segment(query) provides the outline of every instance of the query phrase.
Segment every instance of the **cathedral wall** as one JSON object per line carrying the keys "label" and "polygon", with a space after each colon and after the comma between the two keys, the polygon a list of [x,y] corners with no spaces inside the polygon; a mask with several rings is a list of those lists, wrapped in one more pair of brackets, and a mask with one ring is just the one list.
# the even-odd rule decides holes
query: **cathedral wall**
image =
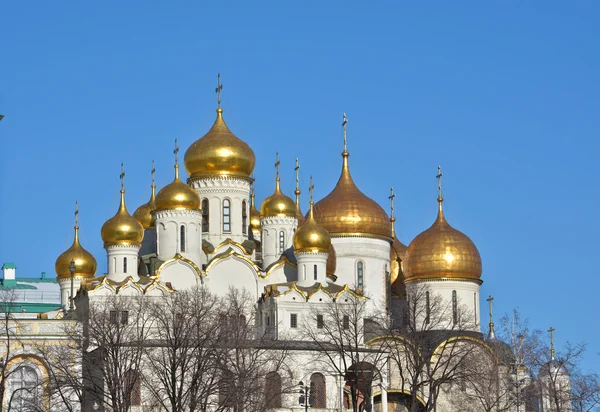
{"label": "cathedral wall", "polygon": [[[297,227],[297,217],[263,217],[261,220],[262,234],[261,238],[262,242],[262,249],[263,269],[265,269],[279,258],[283,252],[292,246],[293,235]],[[283,244],[283,249],[280,244],[281,236],[282,231],[284,235]]]}
{"label": "cathedral wall", "polygon": [[107,253],[107,258],[108,278],[114,281],[121,281],[130,276],[136,281],[139,280],[138,271],[138,255],[139,247],[130,245],[114,245],[106,247]]}
{"label": "cathedral wall", "polygon": [[[174,257],[177,252],[186,258],[191,260],[200,267],[202,259],[202,241],[201,212],[192,210],[169,210],[167,211],[160,211],[155,213],[157,236],[157,252],[158,258],[164,261],[168,260]],[[182,238],[181,229],[182,225],[184,229],[184,236]]]}

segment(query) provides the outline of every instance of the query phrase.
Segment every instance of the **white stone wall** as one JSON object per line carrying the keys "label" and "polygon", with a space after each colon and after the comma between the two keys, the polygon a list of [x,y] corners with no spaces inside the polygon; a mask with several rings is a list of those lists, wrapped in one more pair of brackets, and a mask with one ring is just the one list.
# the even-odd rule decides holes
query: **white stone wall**
{"label": "white stone wall", "polygon": [[280,232],[284,232],[284,246],[283,250],[286,250],[292,246],[293,235],[297,227],[298,222],[296,217],[261,217],[262,238],[262,249],[263,269],[265,269],[274,262],[279,259],[282,253],[280,246]]}
{"label": "white stone wall", "polygon": [[[107,255],[107,263],[108,273],[107,275],[110,280],[119,282],[130,276],[137,282],[139,280],[138,271],[138,254],[140,247],[132,245],[114,245],[106,247]],[[127,270],[125,271],[124,259],[127,259]]]}
{"label": "white stone wall", "polygon": [[[156,227],[157,235],[157,255],[160,260],[166,261],[174,257],[176,253],[180,253],[184,257],[192,261],[200,267],[202,263],[202,216],[200,211],[192,210],[167,210],[155,212]],[[185,247],[182,249],[181,240],[181,228],[183,225],[185,232]]]}
{"label": "white stone wall", "polygon": [[[328,253],[318,252],[296,252],[295,254],[297,261],[298,285],[304,287],[313,285],[318,282],[318,283],[327,284],[326,275],[326,264],[328,256]],[[315,265],[316,267],[316,277],[315,274]]]}

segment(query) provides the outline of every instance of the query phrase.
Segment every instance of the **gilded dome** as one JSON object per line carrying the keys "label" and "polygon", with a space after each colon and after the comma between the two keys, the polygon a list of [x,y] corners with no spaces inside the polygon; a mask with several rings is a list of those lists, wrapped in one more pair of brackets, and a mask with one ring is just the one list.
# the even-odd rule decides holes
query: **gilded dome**
{"label": "gilded dome", "polygon": [[394,235],[394,239],[391,245],[390,250],[390,277],[392,284],[393,284],[400,274],[401,270],[401,262],[405,260],[405,256],[408,248],[402,243]]}
{"label": "gilded dome", "polygon": [[349,153],[345,150],[342,154],[343,158],[343,166],[341,176],[332,192],[315,204],[314,210],[315,218],[333,237],[359,236],[383,238],[391,241],[391,226],[387,215],[381,206],[361,192],[353,182],[348,165]]}
{"label": "gilded dome", "polygon": [[155,190],[155,184],[152,184],[151,189],[151,197],[149,201],[145,204],[141,206],[134,212],[133,217],[137,219],[142,225],[144,229],[154,227],[155,223],[154,218],[152,212],[156,210],[156,206],[155,199],[156,201]]}
{"label": "gilded dome", "polygon": [[200,210],[200,198],[197,192],[188,185],[179,179],[179,169],[178,165],[175,165],[175,178],[171,183],[160,190],[156,197],[156,211],[169,210]]}
{"label": "gilded dome", "polygon": [[408,248],[408,267],[407,280],[446,278],[479,280],[482,273],[482,265],[480,255],[474,243],[466,235],[450,226],[443,215],[442,200],[440,196],[438,217],[431,227],[420,234],[411,242]]}
{"label": "gilded dome", "polygon": [[255,196],[253,191],[251,195],[250,216],[250,231],[257,230],[261,230],[260,214],[258,210],[256,209],[255,204]]}
{"label": "gilded dome", "polygon": [[192,144],[185,153],[184,161],[185,167],[191,179],[206,176],[233,176],[247,178],[251,175],[255,165],[255,154],[249,146],[230,131],[223,119],[223,108],[217,108],[217,117],[211,129],[201,138]]}
{"label": "gilded dome", "polygon": [[326,275],[335,275],[337,264],[337,258],[335,249],[333,243],[331,243],[328,252],[328,256],[326,264]]}
{"label": "gilded dome", "polygon": [[295,232],[293,238],[293,246],[295,252],[328,252],[331,245],[331,237],[325,228],[317,223],[314,218],[312,202],[311,205],[308,218]]}
{"label": "gilded dome", "polygon": [[57,279],[63,279],[70,278],[70,265],[71,261],[74,261],[76,269],[74,275],[76,277],[90,278],[94,277],[97,267],[97,263],[93,255],[86,250],[80,245],[78,232],[79,228],[76,224],[73,243],[70,248],[61,254],[57,259],[55,265],[55,270],[57,275]]}
{"label": "gilded dome", "polygon": [[140,246],[144,235],[144,229],[141,223],[135,218],[131,216],[127,210],[125,203],[124,196],[125,191],[121,190],[120,206],[115,216],[114,216],[104,223],[101,230],[101,236],[104,242],[104,247],[115,245],[126,245],[130,244]]}
{"label": "gilded dome", "polygon": [[276,177],[276,187],[274,193],[263,201],[260,210],[260,217],[296,217],[296,207],[293,200],[281,192],[280,185],[280,179]]}

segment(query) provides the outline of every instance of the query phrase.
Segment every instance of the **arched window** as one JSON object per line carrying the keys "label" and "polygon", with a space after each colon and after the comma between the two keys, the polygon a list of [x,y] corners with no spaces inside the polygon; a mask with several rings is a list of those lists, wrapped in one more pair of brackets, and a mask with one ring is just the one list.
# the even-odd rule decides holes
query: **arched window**
{"label": "arched window", "polygon": [[357,261],[357,288],[359,289],[363,289],[364,285],[364,266],[363,262],[359,261],[358,263]]}
{"label": "arched window", "polygon": [[425,323],[428,324],[430,323],[430,292],[428,291],[427,290],[425,294],[426,302],[426,314]]}
{"label": "arched window", "polygon": [[279,253],[282,254],[285,250],[285,233],[284,231],[280,231],[279,236]]}
{"label": "arched window", "polygon": [[281,377],[278,373],[273,371],[267,374],[265,380],[265,405],[267,409],[276,408],[282,408],[282,381]]}
{"label": "arched window", "polygon": [[324,375],[320,373],[315,373],[311,375],[310,382],[310,405],[314,408],[327,408],[326,389],[326,384]]}
{"label": "arched window", "polygon": [[41,405],[39,393],[39,377],[37,372],[32,366],[23,365],[14,370],[9,376],[7,380],[8,393],[6,395],[10,403],[9,410],[21,411],[24,410],[37,410]]}
{"label": "arched window", "polygon": [[456,290],[453,290],[452,293],[452,305],[453,321],[453,325],[456,325],[458,322],[458,310],[457,295]]}
{"label": "arched window", "polygon": [[126,273],[127,273],[128,266],[127,263],[128,263],[127,261],[127,257],[124,257],[123,260],[123,272]]}
{"label": "arched window", "polygon": [[229,407],[233,407],[236,405],[235,378],[234,374],[231,371],[225,370],[222,373],[223,384],[219,387],[219,402],[221,406]]}
{"label": "arched window", "polygon": [[248,225],[247,222],[247,202],[244,200],[242,203],[242,232],[243,234],[247,234]]}
{"label": "arched window", "polygon": [[202,230],[204,233],[208,233],[209,229],[209,203],[208,199],[204,198],[202,201],[201,207],[202,211]]}
{"label": "arched window", "polygon": [[230,222],[231,214],[231,210],[230,206],[231,204],[230,200],[226,199],[223,202],[223,232],[231,232],[231,220]]}
{"label": "arched window", "polygon": [[130,402],[130,406],[141,406],[141,382],[140,377],[138,372],[134,370],[129,370],[126,374],[125,378],[126,382],[126,391],[129,392]]}
{"label": "arched window", "polygon": [[180,227],[180,250],[181,252],[185,252],[186,250],[186,234],[185,227],[186,226],[182,225]]}
{"label": "arched window", "polygon": [[318,276],[318,272],[317,265],[314,265],[314,280],[317,280]]}

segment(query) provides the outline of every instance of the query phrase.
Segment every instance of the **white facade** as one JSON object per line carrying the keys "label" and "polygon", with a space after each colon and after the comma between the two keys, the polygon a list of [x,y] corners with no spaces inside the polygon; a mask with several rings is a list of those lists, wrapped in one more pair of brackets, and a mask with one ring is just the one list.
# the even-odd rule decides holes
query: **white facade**
{"label": "white facade", "polygon": [[107,265],[108,271],[107,276],[111,281],[120,282],[131,276],[135,281],[139,281],[138,270],[138,253],[140,249],[140,246],[132,244],[125,244],[123,245],[111,245],[106,247],[107,255]]}
{"label": "white facade", "polygon": [[297,270],[298,276],[297,285],[305,287],[311,286],[316,283],[327,284],[326,271],[326,265],[328,257],[328,253],[318,252],[312,252],[296,252],[295,255],[297,259]]}
{"label": "white facade", "polygon": [[297,227],[297,217],[292,217],[285,216],[281,217],[261,217],[261,223],[262,233],[261,237],[262,245],[262,256],[263,262],[262,266],[265,271],[272,263],[278,260],[283,253],[292,246],[293,235]]}
{"label": "white facade", "polygon": [[192,261],[198,266],[202,266],[202,216],[200,211],[194,210],[163,210],[154,213],[157,239],[156,252],[159,259],[166,262],[178,253]]}

